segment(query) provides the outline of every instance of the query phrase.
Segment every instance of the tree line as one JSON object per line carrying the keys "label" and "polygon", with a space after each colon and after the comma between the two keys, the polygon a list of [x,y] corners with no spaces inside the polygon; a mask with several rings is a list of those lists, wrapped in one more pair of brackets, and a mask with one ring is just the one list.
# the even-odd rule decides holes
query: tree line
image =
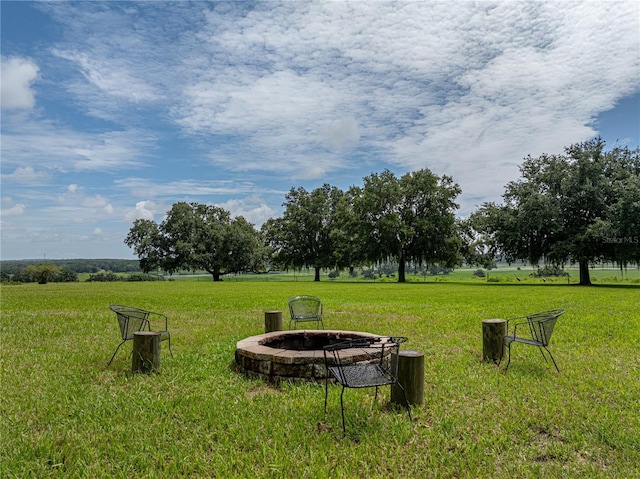
{"label": "tree line", "polygon": [[45,259],[41,260],[37,259],[30,259],[26,260],[6,260],[0,261],[0,268],[4,274],[12,275],[25,270],[28,266],[32,266],[46,263],[49,264],[78,273],[97,273],[101,271],[107,271],[123,273],[131,273],[140,271],[140,267],[139,260],[123,259]]}
{"label": "tree line", "polygon": [[91,277],[100,278],[100,274],[107,270],[111,275],[115,272],[122,273],[134,273],[140,271],[139,260],[111,259],[92,259],[38,260],[32,259],[30,260],[5,260],[0,262],[0,278],[3,282],[8,281],[27,283],[32,282],[44,283],[53,282],[73,282],[78,281],[78,273],[94,273]]}
{"label": "tree line", "polygon": [[457,199],[462,189],[448,175],[438,176],[427,168],[398,177],[388,170],[364,177],[362,186],[353,186],[346,191],[327,184],[310,191],[299,186],[286,193],[282,217],[268,219],[258,231],[241,216],[233,218],[227,210],[211,205],[181,202],[174,204],[161,223],[141,219],[135,221],[125,240],[139,258],[143,272],[160,269],[173,273],[179,270],[206,270],[217,282],[226,274],[242,272],[264,273],[273,269],[313,268],[317,282],[323,269],[341,269],[392,261],[398,264],[398,282],[405,282],[407,264],[436,265],[448,268],[466,264],[488,267],[499,257],[509,261],[524,260],[536,265],[542,262],[558,266],[576,262],[580,268],[580,284],[590,284],[589,263],[612,260],[622,266],[640,263],[640,151],[617,147],[607,152],[600,138],[567,147],[564,154],[526,158],[520,168],[521,178],[506,185],[502,204],[484,203],[468,218],[456,221]]}

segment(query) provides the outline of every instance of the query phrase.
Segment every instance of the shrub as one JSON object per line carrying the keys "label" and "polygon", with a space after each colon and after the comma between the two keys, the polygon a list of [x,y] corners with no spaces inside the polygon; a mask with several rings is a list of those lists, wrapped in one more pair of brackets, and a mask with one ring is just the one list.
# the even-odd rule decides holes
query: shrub
{"label": "shrub", "polygon": [[86,282],[111,282],[122,281],[124,278],[115,274],[111,272],[102,272],[90,275]]}
{"label": "shrub", "polygon": [[133,282],[138,281],[164,281],[165,279],[164,277],[157,275],[148,274],[140,273],[135,273],[137,274],[132,274],[128,276],[127,281]]}
{"label": "shrub", "polygon": [[366,269],[362,271],[362,274],[363,278],[368,279],[375,280],[376,278],[376,273],[374,270],[370,269]]}
{"label": "shrub", "polygon": [[542,268],[538,268],[538,270],[533,272],[530,276],[535,277],[561,277],[568,276],[568,273],[564,271],[562,267],[556,266],[545,266]]}

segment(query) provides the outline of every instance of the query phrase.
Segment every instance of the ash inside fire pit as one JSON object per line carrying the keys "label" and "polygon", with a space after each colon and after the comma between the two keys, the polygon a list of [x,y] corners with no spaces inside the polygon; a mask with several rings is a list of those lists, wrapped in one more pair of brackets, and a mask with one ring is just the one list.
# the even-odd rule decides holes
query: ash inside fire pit
{"label": "ash inside fire pit", "polygon": [[277,349],[281,349],[301,351],[316,350],[321,350],[325,346],[333,344],[342,341],[352,339],[351,337],[338,336],[333,334],[325,334],[307,331],[302,331],[278,335],[278,336],[261,341],[261,345]]}
{"label": "ash inside fire pit", "polygon": [[296,381],[308,381],[323,380],[326,376],[323,347],[335,343],[352,339],[379,337],[379,335],[362,332],[335,330],[301,330],[297,331],[278,331],[250,337],[238,342],[235,355],[236,362],[239,370],[250,376],[262,377],[271,381],[291,380]]}

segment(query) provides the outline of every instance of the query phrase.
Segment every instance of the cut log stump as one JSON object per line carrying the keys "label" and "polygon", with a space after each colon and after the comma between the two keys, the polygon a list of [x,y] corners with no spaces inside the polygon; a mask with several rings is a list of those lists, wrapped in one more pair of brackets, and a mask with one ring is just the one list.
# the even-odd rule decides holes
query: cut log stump
{"label": "cut log stump", "polygon": [[[400,350],[398,357],[398,366],[397,373],[398,381],[404,389],[409,404],[416,405],[422,405],[424,402],[424,353],[420,351],[410,350]],[[404,397],[401,388],[394,384],[391,387],[391,402],[405,406]]]}
{"label": "cut log stump", "polygon": [[139,331],[134,333],[133,343],[132,364],[132,373],[148,373],[160,371],[160,343],[161,333],[152,331]]}
{"label": "cut log stump", "polygon": [[490,360],[495,363],[499,363],[503,356],[503,339],[506,333],[506,321],[503,319],[494,318],[496,319],[486,319],[482,321],[483,354],[483,360],[486,361]]}
{"label": "cut log stump", "polygon": [[276,331],[283,331],[283,320],[282,311],[265,311],[265,333]]}

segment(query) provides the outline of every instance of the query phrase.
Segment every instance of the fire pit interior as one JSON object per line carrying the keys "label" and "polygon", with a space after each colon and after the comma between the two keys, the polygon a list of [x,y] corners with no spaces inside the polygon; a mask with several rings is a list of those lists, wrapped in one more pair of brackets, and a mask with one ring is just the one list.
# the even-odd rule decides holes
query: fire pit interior
{"label": "fire pit interior", "polygon": [[292,331],[277,331],[247,338],[237,343],[235,358],[239,370],[250,376],[262,377],[271,381],[291,380],[296,381],[312,381],[323,380],[326,376],[324,361],[323,347],[331,344],[352,339],[379,337],[378,335],[362,332],[335,330],[296,330]]}

